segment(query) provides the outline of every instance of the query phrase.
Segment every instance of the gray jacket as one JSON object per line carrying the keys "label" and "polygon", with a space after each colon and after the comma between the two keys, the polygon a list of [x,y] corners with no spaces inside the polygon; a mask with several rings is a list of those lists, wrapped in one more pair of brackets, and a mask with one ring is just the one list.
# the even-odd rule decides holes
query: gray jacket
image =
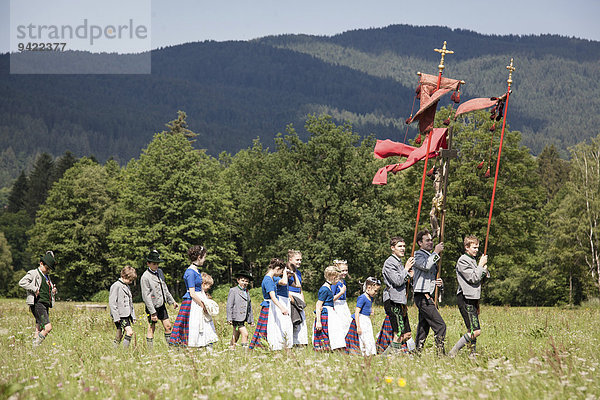
{"label": "gray jacket", "polygon": [[148,269],[143,273],[140,282],[142,298],[150,314],[156,314],[156,309],[162,306],[166,303],[173,305],[175,301],[168,289],[165,279],[163,271],[159,268],[155,274]]}
{"label": "gray jacket", "polygon": [[414,253],[415,261],[413,268],[414,269],[413,286],[415,293],[424,293],[433,294],[435,287],[435,283],[437,271],[437,260],[439,260],[439,255],[436,253],[430,253],[426,250],[420,249]]}
{"label": "gray jacket", "polygon": [[135,320],[136,319],[133,302],[131,291],[128,285],[124,283],[120,278],[110,287],[109,302],[109,307],[111,316],[114,322],[118,322],[122,318],[130,316]]}
{"label": "gray jacket", "polygon": [[478,300],[481,296],[481,284],[486,277],[489,277],[489,273],[483,267],[479,267],[475,259],[466,254],[462,254],[458,260],[456,266],[458,285],[457,295],[462,292],[465,298]]}
{"label": "gray jacket", "polygon": [[243,290],[238,286],[235,286],[230,289],[228,296],[226,308],[227,321],[244,322],[251,324],[253,323],[253,316],[250,296],[247,291]]}
{"label": "gray jacket", "polygon": [[[27,291],[26,303],[29,305],[34,305],[36,296],[36,292],[39,290],[43,279],[38,268],[27,271],[29,272],[19,281],[19,286],[23,288]],[[51,292],[51,305],[54,306],[55,298],[55,294]]]}
{"label": "gray jacket", "polygon": [[398,304],[407,304],[407,282],[409,278],[409,275],[405,269],[401,260],[394,255],[392,255],[385,260],[382,271],[383,279],[386,287],[383,293],[383,301],[389,300]]}

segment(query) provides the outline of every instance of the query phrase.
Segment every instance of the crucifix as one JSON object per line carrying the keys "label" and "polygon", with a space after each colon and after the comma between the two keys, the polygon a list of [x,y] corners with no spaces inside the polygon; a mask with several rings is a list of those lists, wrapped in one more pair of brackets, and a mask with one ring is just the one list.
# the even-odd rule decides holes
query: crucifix
{"label": "crucifix", "polygon": [[[439,232],[439,242],[444,242],[445,227],[446,205],[448,179],[450,160],[457,157],[457,150],[452,148],[452,141],[453,127],[449,126],[447,134],[447,149],[440,149],[440,155],[442,159],[442,163],[441,182],[437,182],[436,189],[436,194],[433,201],[432,210],[432,214],[436,213],[438,206],[440,211]],[[447,50],[445,40],[442,49],[435,49],[433,50],[441,54],[440,64],[438,66],[439,71],[438,82],[438,89],[440,85],[442,73],[444,68],[444,59],[446,54],[454,54],[455,51]],[[434,297],[436,308],[440,297],[438,288],[436,285]],[[442,257],[441,255],[438,264],[437,274],[436,278],[439,279],[441,274]],[[433,215],[432,220],[436,217]],[[464,84],[463,80],[460,84]]]}
{"label": "crucifix", "polygon": [[[430,150],[431,138],[434,131],[429,131],[427,138],[427,147],[424,165],[423,175],[421,185],[420,195],[416,221],[411,252],[411,256],[414,255],[418,228],[421,209],[425,178]],[[445,68],[444,63],[445,55],[455,53],[451,50],[448,50],[446,46],[447,42],[445,40],[441,49],[435,49],[433,50],[441,54],[441,58],[440,63],[438,66],[438,71],[439,71],[437,80],[436,91],[440,89],[442,79],[443,71]],[[438,272],[438,279],[439,277],[439,270]],[[416,74],[421,75],[419,72]]]}
{"label": "crucifix", "polygon": [[438,90],[440,86],[442,74],[445,67],[444,64],[445,55],[448,54],[454,54],[454,51],[448,50],[447,50],[446,46],[447,42],[445,40],[442,47],[442,49],[435,49],[433,50],[441,54],[441,58],[440,63],[438,66],[439,71],[437,88],[438,86]]}

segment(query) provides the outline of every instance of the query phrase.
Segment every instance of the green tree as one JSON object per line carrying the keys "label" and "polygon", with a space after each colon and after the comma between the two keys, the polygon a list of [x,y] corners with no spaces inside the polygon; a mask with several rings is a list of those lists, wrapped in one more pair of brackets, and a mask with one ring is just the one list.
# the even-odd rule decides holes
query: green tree
{"label": "green tree", "polygon": [[25,209],[15,213],[9,212],[4,212],[0,213],[0,232],[4,232],[6,238],[11,249],[14,270],[26,270],[30,268],[31,264],[31,256],[27,249],[27,243],[29,238],[27,233],[33,224],[32,219]]}
{"label": "green tree", "polygon": [[[556,282],[543,269],[543,265],[537,260],[540,249],[541,214],[543,203],[543,190],[540,185],[537,164],[527,148],[521,145],[521,134],[507,127],[504,137],[500,168],[488,246],[492,278],[483,292],[484,300],[494,304],[533,305],[552,304],[555,299],[546,297],[553,291]],[[485,111],[470,114],[465,118],[454,123],[454,146],[458,149],[459,159],[451,163],[447,196],[447,209],[443,275],[448,286],[446,291],[452,298],[456,286],[455,263],[464,250],[462,242],[465,235],[476,234],[481,240],[480,250],[483,251],[500,137],[498,130],[493,134],[490,130],[492,123]],[[446,108],[438,112],[437,123],[449,116],[450,110]],[[488,179],[484,174],[489,164],[491,173]],[[476,168],[482,160],[486,165],[481,169]],[[431,199],[433,193],[429,190],[427,198]]]}
{"label": "green tree", "polygon": [[10,212],[15,213],[25,209],[27,196],[29,187],[29,182],[27,177],[24,171],[21,172],[16,180],[13,184],[8,198],[8,204],[7,211]]}
{"label": "green tree", "polygon": [[231,232],[234,219],[233,209],[228,188],[221,183],[222,167],[217,160],[194,148],[184,133],[170,131],[155,134],[154,138],[138,160],[131,160],[125,169],[119,200],[113,215],[120,223],[110,234],[112,265],[123,265],[127,263],[139,268],[145,266],[144,258],[150,249],[156,248],[166,261],[163,266],[168,280],[175,283],[176,291],[183,292],[178,289],[184,270],[188,267],[187,251],[190,246],[202,243],[208,250],[206,271],[217,276],[224,272],[228,264],[238,262],[239,258],[236,254]]}
{"label": "green tree", "polygon": [[397,219],[398,213],[394,206],[394,195],[371,184],[372,177],[382,163],[372,158],[374,142],[371,138],[362,141],[348,124],[336,125],[329,116],[308,116],[305,127],[311,136],[307,143],[302,142],[293,128],[288,126],[287,135],[278,137],[276,152],[269,153],[256,141],[253,148],[239,153],[233,158],[227,172],[241,221],[237,233],[241,239],[240,247],[246,261],[265,266],[270,257],[285,257],[287,248],[295,248],[304,252],[303,273],[307,289],[315,289],[323,280],[323,269],[336,258],[345,258],[349,261],[352,279],[351,288],[356,292],[358,280],[371,275],[380,275],[381,266],[389,251],[388,238],[409,228],[404,222]]}
{"label": "green tree", "polygon": [[178,118],[166,124],[166,127],[170,130],[167,132],[174,134],[181,134],[188,139],[192,139],[198,135],[190,130],[186,121],[187,115],[184,111],[178,111]]}
{"label": "green tree", "polygon": [[49,190],[53,182],[53,177],[54,161],[50,155],[46,153],[42,153],[37,159],[29,176],[29,183],[27,193],[25,197],[25,206],[27,211],[32,218],[34,217],[40,205],[43,204],[47,196]]}
{"label": "green tree", "polygon": [[69,169],[76,163],[77,159],[73,153],[67,150],[63,155],[56,160],[54,165],[53,172],[51,179],[53,182],[59,180],[68,169]]}
{"label": "green tree", "polygon": [[[551,244],[552,254],[558,263],[564,266],[569,275],[570,301],[577,303],[582,297],[598,296],[600,287],[600,140],[600,135],[587,142],[582,142],[571,148],[570,177],[563,189],[559,192],[556,209],[550,217],[553,236]],[[580,285],[583,292],[580,296],[578,289]]]}
{"label": "green tree", "polygon": [[12,263],[12,257],[9,245],[3,233],[4,232],[0,232],[0,295],[6,295],[7,291],[12,283],[14,274]]}
{"label": "green tree", "polygon": [[558,150],[554,144],[545,147],[537,158],[538,168],[542,186],[546,189],[546,202],[551,201],[569,178],[569,162],[560,158]]}
{"label": "green tree", "polygon": [[57,260],[57,264],[54,275],[60,288],[60,297],[64,299],[88,299],[99,290],[107,288],[118,275],[118,268],[108,262],[110,257],[108,238],[111,227],[107,222],[109,209],[117,200],[118,193],[116,183],[119,178],[119,168],[114,161],[102,166],[86,158],[82,158],[52,187],[46,201],[39,209],[35,224],[30,232],[29,248],[30,254],[42,254],[47,250],[54,250]]}

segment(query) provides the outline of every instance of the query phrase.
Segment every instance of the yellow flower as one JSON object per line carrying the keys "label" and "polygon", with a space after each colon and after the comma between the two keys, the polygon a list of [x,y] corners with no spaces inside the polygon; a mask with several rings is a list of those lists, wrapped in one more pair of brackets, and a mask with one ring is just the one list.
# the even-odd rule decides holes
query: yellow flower
{"label": "yellow flower", "polygon": [[56,342],[51,343],[54,345],[52,346],[56,346]]}
{"label": "yellow flower", "polygon": [[385,382],[388,383],[388,384],[393,382],[393,378],[389,376],[386,376],[385,378]]}
{"label": "yellow flower", "polygon": [[406,386],[406,382],[405,379],[401,378],[398,378],[397,384],[401,387],[405,387]]}

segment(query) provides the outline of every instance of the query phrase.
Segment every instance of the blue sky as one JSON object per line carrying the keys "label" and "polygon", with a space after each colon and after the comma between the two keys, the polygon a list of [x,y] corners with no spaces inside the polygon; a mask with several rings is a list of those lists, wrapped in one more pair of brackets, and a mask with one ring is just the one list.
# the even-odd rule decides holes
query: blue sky
{"label": "blue sky", "polygon": [[[151,27],[150,32],[152,48],[204,40],[246,40],[273,34],[298,33],[330,35],[357,28],[383,27],[391,24],[436,25],[467,29],[486,34],[557,34],[600,41],[600,25],[596,21],[600,12],[600,0],[507,0],[495,2],[479,0],[450,1],[432,0],[425,2],[431,7],[427,12],[421,6],[424,2],[397,0],[366,1],[362,0],[306,0],[302,1],[274,0],[226,0],[216,1],[194,0],[147,0],[151,7]],[[7,52],[10,47],[10,37],[15,34],[10,29],[10,0],[0,0],[0,52]],[[33,0],[45,6],[25,8],[29,19],[49,15],[49,10],[43,7],[52,7],[56,2],[93,3],[89,0]],[[63,18],[79,21],[83,18],[79,8],[61,12]],[[103,11],[94,10],[93,16],[101,19]],[[105,10],[109,14],[116,10]],[[19,2],[31,0],[11,0]]]}

